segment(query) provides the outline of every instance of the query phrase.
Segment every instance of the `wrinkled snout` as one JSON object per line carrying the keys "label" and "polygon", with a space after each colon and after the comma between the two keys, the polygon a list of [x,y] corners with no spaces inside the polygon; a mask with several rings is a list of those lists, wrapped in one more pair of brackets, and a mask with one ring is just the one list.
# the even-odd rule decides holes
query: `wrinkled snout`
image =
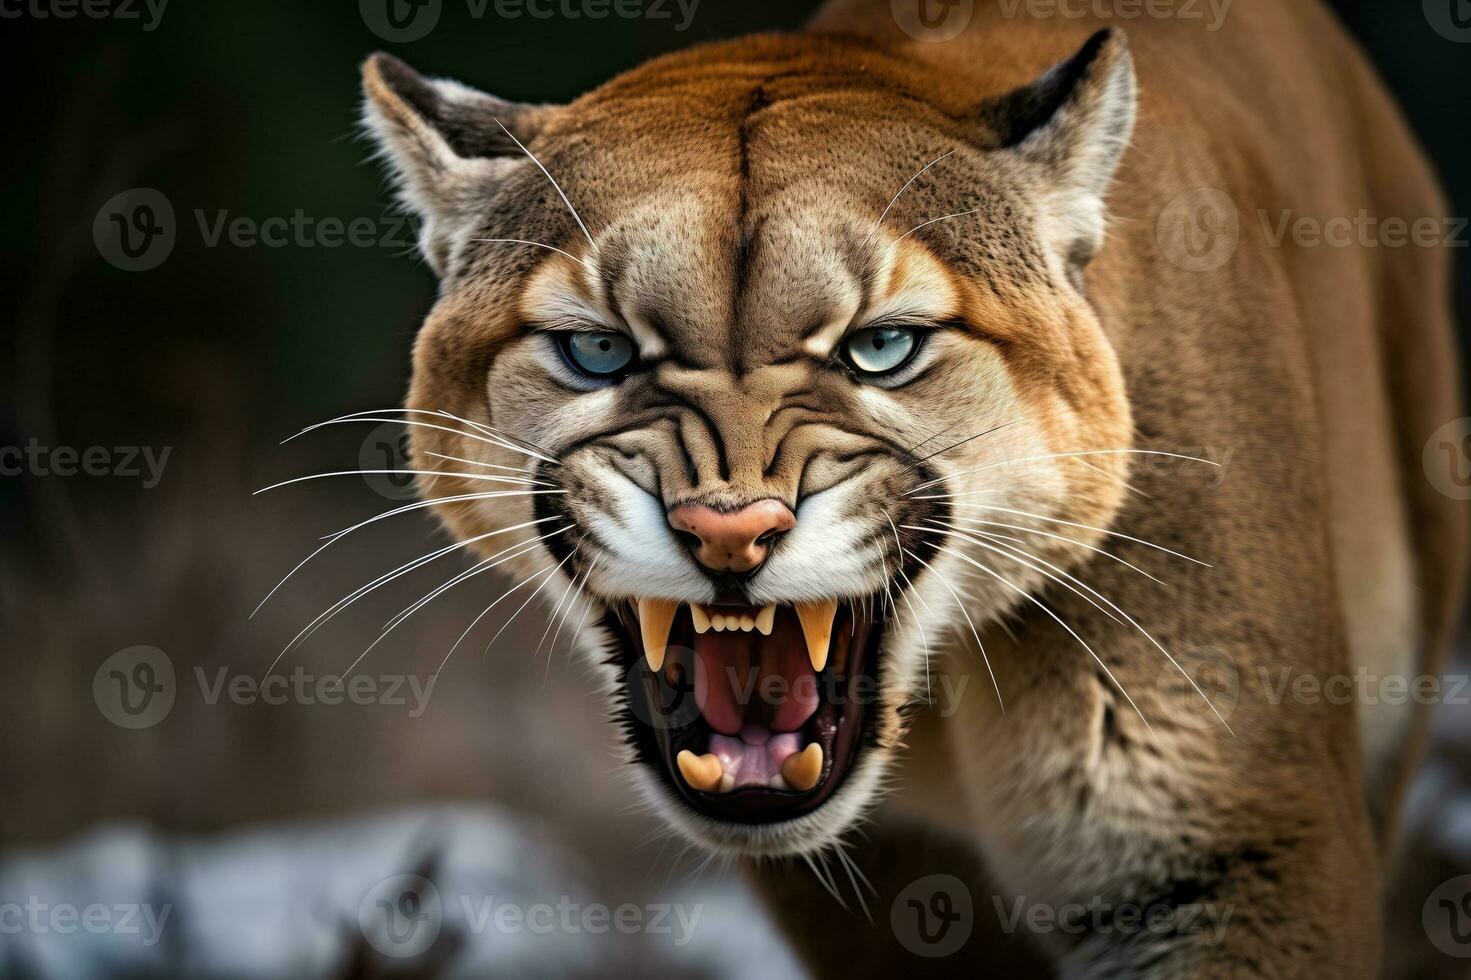
{"label": "wrinkled snout", "polygon": [[710,571],[744,573],[757,569],[767,558],[774,542],[779,536],[795,527],[796,517],[783,501],[766,498],[733,511],[724,511],[701,504],[686,504],[675,507],[667,514],[670,525],[685,536],[697,561]]}

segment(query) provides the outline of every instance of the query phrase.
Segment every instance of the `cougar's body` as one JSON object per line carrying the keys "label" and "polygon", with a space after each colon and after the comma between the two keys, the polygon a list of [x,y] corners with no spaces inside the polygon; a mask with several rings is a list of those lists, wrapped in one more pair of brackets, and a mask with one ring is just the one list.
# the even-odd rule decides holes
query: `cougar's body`
{"label": "cougar's body", "polygon": [[[1393,685],[1439,671],[1462,588],[1466,514],[1425,477],[1425,440],[1460,410],[1445,249],[1372,240],[1316,244],[1293,233],[1298,221],[1443,220],[1446,208],[1405,124],[1357,49],[1317,0],[1236,0],[1222,20],[1039,18],[980,1],[964,32],[941,43],[908,33],[890,0],[834,0],[804,34],[729,42],[656,59],[566,106],[515,106],[377,57],[365,69],[370,115],[409,205],[425,217],[424,250],[444,287],[418,343],[410,408],[457,422],[416,430],[417,469],[460,459],[525,473],[547,495],[482,498],[467,477],[425,481],[448,527],[463,539],[535,526],[555,536],[504,560],[521,575],[541,575],[590,625],[582,639],[623,718],[627,754],[661,815],[703,847],[759,859],[754,875],[820,976],[887,975],[912,952],[887,927],[837,921],[815,878],[783,861],[849,844],[877,881],[881,911],[947,842],[983,920],[1010,901],[1174,909],[1163,928],[1052,933],[1014,969],[1087,977],[1375,977],[1381,965],[1381,887],[1393,859],[1394,818],[1425,733],[1426,709]],[[685,667],[745,661],[699,624],[729,609],[778,672],[813,677],[864,675],[878,691],[864,709],[806,729],[784,700],[764,719],[793,746],[749,784],[755,741],[702,691],[703,726],[650,727],[638,700]],[[944,974],[1001,963],[981,938],[930,968]],[[855,637],[813,644],[814,609]],[[888,794],[868,845],[848,833]],[[1224,921],[1218,934],[1190,926],[1202,907]],[[793,761],[811,739],[817,769]]]}

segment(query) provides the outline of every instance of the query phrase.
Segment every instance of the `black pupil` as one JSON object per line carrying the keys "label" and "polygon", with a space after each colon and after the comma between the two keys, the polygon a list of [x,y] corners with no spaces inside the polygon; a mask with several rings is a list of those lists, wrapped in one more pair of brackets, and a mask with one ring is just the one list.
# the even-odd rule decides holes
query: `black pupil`
{"label": "black pupil", "polygon": [[607,352],[611,350],[612,344],[610,339],[604,338],[597,343],[599,347],[602,351]]}
{"label": "black pupil", "polygon": [[880,335],[874,335],[872,342],[874,349],[881,350],[886,346],[886,339]]}

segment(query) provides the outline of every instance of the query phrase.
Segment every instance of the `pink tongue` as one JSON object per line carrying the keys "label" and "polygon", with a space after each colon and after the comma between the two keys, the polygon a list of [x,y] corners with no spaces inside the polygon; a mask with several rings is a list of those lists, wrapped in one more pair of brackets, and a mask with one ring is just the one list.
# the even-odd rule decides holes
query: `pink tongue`
{"label": "pink tongue", "polygon": [[709,750],[721,760],[724,775],[732,779],[734,789],[749,786],[770,786],[775,777],[780,774],[782,763],[799,749],[800,736],[795,733],[772,734],[761,726],[746,726],[738,738],[717,734],[711,737]]}
{"label": "pink tongue", "polygon": [[696,655],[695,696],[706,722],[717,732],[730,736],[739,735],[747,723],[759,725],[778,733],[797,731],[819,707],[817,685],[799,623],[779,610],[771,637],[755,632],[708,631],[693,638]]}

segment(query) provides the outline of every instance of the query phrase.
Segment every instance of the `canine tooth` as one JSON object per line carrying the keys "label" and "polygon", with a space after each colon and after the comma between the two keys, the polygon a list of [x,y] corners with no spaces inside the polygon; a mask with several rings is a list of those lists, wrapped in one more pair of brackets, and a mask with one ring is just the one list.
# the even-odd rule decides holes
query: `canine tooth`
{"label": "canine tooth", "polygon": [[740,618],[740,627],[743,632],[751,632],[755,627],[755,623],[754,618],[748,615],[742,615]]}
{"label": "canine tooth", "polygon": [[677,757],[677,764],[687,784],[698,791],[707,792],[714,792],[724,778],[723,765],[718,757],[712,753],[697,757],[691,750],[681,750]]}
{"label": "canine tooth", "polygon": [[798,792],[804,792],[811,789],[817,784],[823,764],[823,752],[819,743],[813,742],[800,752],[790,755],[781,765],[781,775],[792,789]]}
{"label": "canine tooth", "polygon": [[765,635],[769,636],[772,632],[774,621],[774,616],[776,607],[773,603],[762,608],[755,618],[755,628]]}
{"label": "canine tooth", "polygon": [[657,671],[663,666],[671,625],[679,606],[677,602],[661,599],[640,598],[638,602],[638,615],[645,655],[651,669]]}
{"label": "canine tooth", "polygon": [[800,622],[808,648],[811,665],[815,671],[821,672],[827,663],[833,622],[837,607],[837,601],[832,599],[811,603],[805,602],[796,604],[795,609]]}
{"label": "canine tooth", "polygon": [[690,607],[691,615],[694,627],[697,634],[705,634],[711,627],[711,618],[704,608],[697,604],[691,602]]}

